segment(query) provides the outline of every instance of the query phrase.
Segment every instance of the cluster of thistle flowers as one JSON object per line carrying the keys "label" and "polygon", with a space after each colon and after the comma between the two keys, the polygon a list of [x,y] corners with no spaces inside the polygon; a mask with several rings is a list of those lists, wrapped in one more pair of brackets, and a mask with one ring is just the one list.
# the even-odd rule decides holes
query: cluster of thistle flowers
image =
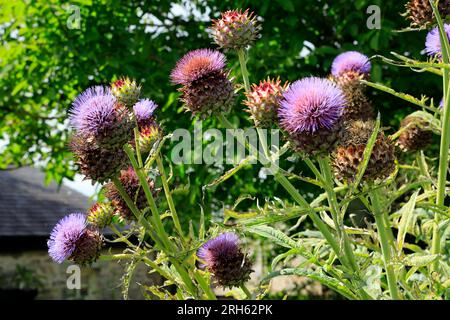
{"label": "cluster of thistle flowers", "polygon": [[[365,147],[374,127],[374,110],[364,92],[365,88],[358,80],[370,78],[371,65],[368,58],[360,53],[352,51],[339,55],[333,63],[331,75],[328,79],[314,77],[310,77],[296,81],[289,85],[278,79],[268,79],[253,85],[250,91],[246,92],[246,110],[257,127],[267,128],[278,124],[292,143],[295,150],[309,156],[332,152],[337,176],[346,179],[353,179],[362,160]],[[183,85],[181,98],[187,110],[202,117],[225,113],[229,111],[234,102],[234,93],[231,80],[226,76],[230,73],[225,69],[226,61],[225,55],[216,50],[201,49],[189,52],[179,61],[171,75],[172,83]],[[213,27],[214,40],[223,50],[237,50],[246,49],[259,37],[258,33],[260,29],[254,16],[247,11],[228,11],[222,14],[221,19],[215,21]],[[393,143],[381,132],[377,139],[365,177],[372,180],[385,177],[393,171],[395,158]]]}
{"label": "cluster of thistle flowers", "polygon": [[[432,136],[432,130],[429,122],[425,119],[411,114],[401,121],[401,132],[397,143],[403,151],[410,151],[412,152],[424,149],[431,144]],[[429,29],[436,21],[430,2],[427,0],[413,0],[408,2],[406,6],[407,10],[406,15],[411,22],[411,27],[418,27],[421,29]],[[425,44],[425,51],[431,60],[442,62],[442,48],[438,26],[434,26],[427,34]],[[446,0],[444,1],[439,1],[438,10],[441,17],[445,18],[450,15],[450,1]],[[450,24],[444,24],[444,29],[450,42]],[[442,98],[438,106],[441,111],[444,103]]]}
{"label": "cluster of thistle flowers", "polygon": [[[76,97],[70,110],[70,122],[75,132],[70,142],[70,147],[74,154],[76,163],[81,173],[88,179],[103,184],[110,202],[106,203],[96,203],[86,214],[78,213],[71,214],[59,221],[53,230],[48,241],[49,253],[53,260],[60,263],[67,259],[81,265],[89,264],[95,261],[98,257],[104,241],[101,230],[111,224],[115,215],[122,220],[133,220],[134,217],[111,180],[118,177],[128,195],[136,200],[137,206],[142,210],[145,206],[145,195],[140,186],[136,173],[129,165],[123,147],[128,143],[135,147],[137,142],[143,152],[147,152],[162,133],[153,113],[158,106],[152,101],[147,99],[140,99],[141,88],[135,81],[128,78],[123,78],[107,86],[97,86],[89,88]],[[138,139],[132,139],[133,132],[137,127]],[[154,181],[148,180],[149,186],[154,190]]]}

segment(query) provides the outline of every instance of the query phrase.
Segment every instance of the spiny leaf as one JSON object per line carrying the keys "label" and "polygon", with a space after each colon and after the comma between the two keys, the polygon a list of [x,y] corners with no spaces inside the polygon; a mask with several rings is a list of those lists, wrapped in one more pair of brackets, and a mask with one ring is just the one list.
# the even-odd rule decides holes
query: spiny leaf
{"label": "spiny leaf", "polygon": [[268,281],[271,279],[279,276],[290,275],[304,276],[312,279],[317,281],[326,286],[332,289],[349,299],[355,300],[359,298],[342,282],[336,279],[326,275],[322,272],[293,268],[288,268],[277,271],[271,273],[262,280],[263,283]]}
{"label": "spiny leaf", "polygon": [[399,253],[402,251],[405,237],[407,231],[410,227],[413,220],[413,214],[416,202],[417,196],[419,192],[419,190],[415,192],[414,192],[409,201],[402,207],[401,212],[402,215],[401,218],[398,228],[397,242],[397,246]]}

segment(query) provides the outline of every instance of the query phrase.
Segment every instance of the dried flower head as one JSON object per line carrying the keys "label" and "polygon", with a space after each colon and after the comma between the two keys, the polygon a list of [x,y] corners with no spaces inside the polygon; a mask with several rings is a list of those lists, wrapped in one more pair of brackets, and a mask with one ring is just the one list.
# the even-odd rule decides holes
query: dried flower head
{"label": "dried flower head", "polygon": [[[427,34],[425,46],[426,46],[425,50],[429,56],[434,57],[441,59],[442,55],[442,48],[440,39],[440,35],[438,27],[435,27]],[[445,24],[444,27],[448,39],[450,42],[450,24]]]}
{"label": "dried flower head", "polygon": [[101,183],[106,182],[117,175],[126,165],[128,158],[122,148],[105,148],[98,145],[93,137],[87,137],[77,134],[71,138],[70,144],[70,148],[75,157],[75,163],[79,166],[80,172],[86,176],[86,178],[91,179],[95,182]]}
{"label": "dried flower head", "polygon": [[112,222],[114,214],[114,211],[112,207],[109,203],[103,203],[97,202],[90,208],[87,214],[87,220],[90,224],[95,226],[101,229],[109,226]]}
{"label": "dried flower head", "polygon": [[243,103],[248,107],[246,111],[251,115],[256,127],[269,127],[277,120],[277,111],[279,107],[282,96],[288,85],[287,82],[282,86],[281,81],[278,77],[275,81],[267,77],[267,80],[261,81],[259,85],[253,84],[251,92],[246,92],[246,99]]}
{"label": "dried flower head", "polygon": [[397,142],[400,148],[405,152],[413,152],[427,148],[432,142],[432,137],[433,133],[429,123],[424,119],[420,117],[414,116],[409,116],[401,121],[401,126],[404,130],[400,135]]}
{"label": "dried flower head", "polygon": [[139,99],[141,90],[141,86],[134,80],[127,77],[124,77],[116,81],[111,84],[111,89],[112,93],[116,98],[119,103],[126,107],[130,109]]}
{"label": "dried flower head", "polygon": [[[411,21],[411,26],[414,27],[425,28],[434,23],[435,21],[434,13],[429,0],[410,0],[406,5],[407,10],[406,15],[407,19]],[[439,2],[438,9],[441,16],[443,18],[447,17],[450,13],[450,0],[440,0]]]}
{"label": "dried flower head", "polygon": [[313,77],[309,77],[292,83],[289,88],[283,95],[283,99],[278,114],[280,126],[287,133],[295,148],[299,151],[309,153],[317,153],[329,151],[336,139],[336,133],[340,125],[340,119],[347,103],[342,90],[330,80]]}
{"label": "dried flower head", "polygon": [[67,259],[71,260],[78,264],[82,265],[92,263],[98,258],[103,242],[102,237],[96,228],[91,228],[87,226],[86,216],[81,213],[74,213],[65,217],[58,222],[51,233],[50,238],[48,241],[49,255],[56,263],[61,263]]}
{"label": "dried flower head", "polygon": [[184,85],[178,90],[182,92],[181,99],[186,109],[195,115],[199,115],[202,119],[215,114],[227,113],[233,105],[235,96],[233,86],[231,82],[228,78],[228,73],[223,69],[226,61],[225,56],[220,52],[207,49],[198,49],[190,52],[183,57],[177,64],[171,74],[172,83]]}
{"label": "dried flower head", "polygon": [[[347,123],[345,128],[341,131],[340,135],[339,144],[332,154],[333,161],[333,165],[337,177],[344,180],[353,181],[357,175],[360,166],[364,159],[364,152],[368,141],[374,129],[374,121],[366,121],[356,120]],[[383,179],[390,175],[395,168],[395,150],[393,142],[380,131],[375,143],[367,166],[363,176],[363,181],[374,181],[378,179]]]}
{"label": "dried flower head", "polygon": [[243,13],[242,10],[232,10],[221,13],[221,18],[213,21],[212,32],[213,30],[213,37],[216,44],[223,49],[228,50],[237,50],[244,49],[252,45],[255,40],[260,36],[259,34],[261,27],[253,13],[249,13],[247,8]]}
{"label": "dried flower head", "polygon": [[218,284],[224,287],[231,287],[238,286],[249,280],[251,271],[251,263],[246,255],[242,251],[239,245],[239,237],[233,233],[224,233],[215,238],[210,240],[199,249],[197,255],[204,263],[208,271],[211,272]]}
{"label": "dried flower head", "polygon": [[[126,170],[121,171],[119,179],[129,197],[135,202],[136,206],[139,210],[144,210],[147,206],[147,202],[144,190],[140,185],[139,179],[136,173],[132,167],[130,167]],[[131,220],[135,220],[136,218],[122,197],[114,184],[110,182],[105,187],[106,191],[105,195],[111,202],[113,206],[124,219],[129,221]],[[147,180],[149,186],[152,191],[154,196],[156,196],[156,192],[153,180],[148,179]]]}

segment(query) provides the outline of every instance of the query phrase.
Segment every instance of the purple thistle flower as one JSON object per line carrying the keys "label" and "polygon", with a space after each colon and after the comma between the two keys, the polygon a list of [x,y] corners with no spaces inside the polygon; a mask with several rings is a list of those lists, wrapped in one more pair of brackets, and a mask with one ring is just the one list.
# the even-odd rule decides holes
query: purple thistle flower
{"label": "purple thistle flower", "polygon": [[439,108],[442,109],[444,105],[444,101],[443,98],[442,98],[439,104]]}
{"label": "purple thistle flower", "polygon": [[51,258],[57,263],[61,263],[72,255],[76,248],[77,241],[83,236],[87,226],[87,221],[85,215],[81,213],[73,213],[61,219],[52,230],[50,237],[47,243],[49,249],[48,251]]}
{"label": "purple thistle flower", "polygon": [[240,249],[238,245],[239,239],[237,235],[233,233],[223,233],[215,238],[210,240],[199,249],[197,255],[200,259],[205,261],[207,267],[214,265],[218,257],[218,256],[225,255],[236,252]]}
{"label": "purple thistle flower", "polygon": [[221,52],[209,49],[198,49],[189,52],[180,59],[170,75],[172,84],[180,84],[185,85],[199,79],[204,76],[213,72],[222,70],[226,64],[226,58]]}
{"label": "purple thistle flower", "polygon": [[139,124],[140,123],[147,123],[148,121],[152,121],[154,117],[153,114],[156,108],[158,107],[156,103],[151,100],[147,99],[141,99],[133,106],[134,113]]}
{"label": "purple thistle flower", "polygon": [[206,267],[213,275],[216,281],[222,286],[229,287],[237,286],[248,280],[252,271],[250,262],[242,251],[239,245],[239,237],[233,233],[224,233],[209,241],[198,250],[197,256],[206,263],[201,267]]}
{"label": "purple thistle flower", "polygon": [[[439,31],[438,27],[435,27],[427,34],[425,46],[426,46],[425,50],[428,55],[433,57],[436,56],[440,58],[441,58],[442,52],[442,48],[441,44]],[[450,41],[450,24],[444,24],[444,29],[447,35],[448,40]]]}
{"label": "purple thistle flower", "polygon": [[115,107],[116,99],[111,93],[109,88],[101,86],[96,86],[87,89],[76,98],[70,111],[70,121],[77,131],[83,134],[93,134],[95,135],[104,133],[111,124],[114,123],[115,117]]}
{"label": "purple thistle flower", "polygon": [[354,72],[366,76],[370,75],[371,68],[371,64],[368,57],[356,51],[348,51],[338,55],[334,60],[332,64],[332,74],[334,77],[338,77],[347,72]]}
{"label": "purple thistle flower", "polygon": [[329,80],[315,77],[309,77],[292,83],[288,90],[284,93],[280,108],[278,112],[281,127],[291,134],[304,133],[308,133],[312,134],[321,129],[327,129],[331,130],[342,114],[347,102],[341,89],[335,84]]}

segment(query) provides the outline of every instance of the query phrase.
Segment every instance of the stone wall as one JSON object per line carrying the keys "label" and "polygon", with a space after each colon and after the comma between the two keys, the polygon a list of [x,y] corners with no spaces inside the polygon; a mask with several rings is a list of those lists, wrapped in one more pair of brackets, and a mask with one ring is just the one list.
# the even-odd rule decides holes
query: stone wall
{"label": "stone wall", "polygon": [[[23,266],[35,271],[38,276],[43,280],[43,287],[39,291],[37,299],[123,299],[122,293],[121,280],[125,266],[125,262],[109,261],[98,261],[90,267],[81,268],[81,290],[67,288],[67,280],[71,273],[66,273],[67,269],[71,264],[68,262],[60,265],[53,262],[49,257],[47,251],[28,251],[16,254],[0,254],[0,275],[11,275],[15,270],[17,265]],[[149,285],[158,281],[158,278],[147,274],[149,269],[141,263],[137,268],[131,283],[129,293],[129,299],[142,299],[140,288],[137,282]]]}

